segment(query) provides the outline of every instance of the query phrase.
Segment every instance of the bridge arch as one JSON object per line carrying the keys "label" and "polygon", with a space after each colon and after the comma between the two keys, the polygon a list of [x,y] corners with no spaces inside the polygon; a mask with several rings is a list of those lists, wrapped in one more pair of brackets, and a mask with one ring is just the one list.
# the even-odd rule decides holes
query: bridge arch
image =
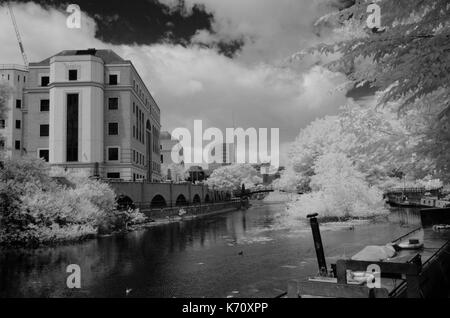
{"label": "bridge arch", "polygon": [[201,199],[199,195],[197,194],[195,194],[193,198],[193,203],[195,204],[199,204],[201,203]]}
{"label": "bridge arch", "polygon": [[178,196],[176,200],[176,206],[182,206],[187,205],[188,201],[187,201],[185,196],[182,194],[178,195]]}
{"label": "bridge arch", "polygon": [[151,208],[162,208],[167,207],[167,204],[165,199],[162,195],[156,194],[151,201]]}
{"label": "bridge arch", "polygon": [[122,210],[134,209],[135,207],[133,200],[128,196],[124,194],[120,194],[122,195],[117,196],[116,201],[117,205],[117,209],[121,211]]}
{"label": "bridge arch", "polygon": [[210,198],[209,194],[206,194],[204,200],[205,203],[210,203]]}

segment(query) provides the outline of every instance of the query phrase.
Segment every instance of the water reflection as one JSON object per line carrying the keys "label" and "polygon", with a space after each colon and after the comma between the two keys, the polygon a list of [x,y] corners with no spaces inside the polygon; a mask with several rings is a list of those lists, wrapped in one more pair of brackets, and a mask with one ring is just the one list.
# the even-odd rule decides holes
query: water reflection
{"label": "water reflection", "polygon": [[420,208],[409,207],[407,208],[402,208],[396,207],[398,208],[391,208],[391,213],[388,218],[390,222],[393,222],[398,223],[401,225],[409,226],[413,225],[420,226],[421,224],[420,212]]}
{"label": "water reflection", "polygon": [[[105,237],[74,245],[51,248],[7,250],[0,251],[0,297],[126,297],[125,290],[131,289],[130,297],[272,297],[284,290],[289,279],[298,278],[314,273],[316,269],[315,253],[307,223],[280,224],[278,216],[283,208],[279,205],[264,205],[241,211],[155,227],[121,236]],[[396,211],[385,221],[372,224],[362,224],[355,227],[332,225],[322,226],[322,234],[327,258],[331,260],[354,253],[367,244],[383,244],[409,231],[420,219],[416,211]],[[66,267],[70,264],[79,264],[81,268],[81,290],[71,290],[66,287]]]}

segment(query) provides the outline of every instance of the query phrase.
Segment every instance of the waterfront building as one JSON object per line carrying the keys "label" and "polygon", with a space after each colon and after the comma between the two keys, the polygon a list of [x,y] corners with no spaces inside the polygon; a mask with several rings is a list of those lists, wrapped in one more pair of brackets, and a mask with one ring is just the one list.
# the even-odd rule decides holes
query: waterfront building
{"label": "waterfront building", "polygon": [[8,103],[10,109],[4,123],[0,121],[0,133],[6,137],[3,146],[9,156],[16,157],[27,155],[42,158],[54,166],[58,166],[71,170],[86,170],[93,176],[131,181],[140,180],[160,181],[160,109],[131,61],[123,59],[111,50],[86,49],[88,50],[66,50],[39,62],[29,64],[28,69],[18,66],[0,66],[0,80],[6,81],[13,89],[13,93]]}
{"label": "waterfront building", "polygon": [[179,140],[173,139],[170,133],[166,131],[162,131],[160,135],[161,153],[161,173],[166,181],[173,181],[177,182],[184,181],[185,177],[184,150]]}

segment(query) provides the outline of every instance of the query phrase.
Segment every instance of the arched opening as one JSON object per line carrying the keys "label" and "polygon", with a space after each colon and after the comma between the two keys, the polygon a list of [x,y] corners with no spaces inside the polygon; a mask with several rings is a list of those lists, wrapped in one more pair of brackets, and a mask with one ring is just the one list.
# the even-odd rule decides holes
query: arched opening
{"label": "arched opening", "polygon": [[196,204],[200,204],[201,202],[200,196],[197,194],[193,197],[193,203]]}
{"label": "arched opening", "polygon": [[166,201],[163,196],[159,195],[157,195],[152,199],[151,204],[151,208],[163,208],[167,206]]}
{"label": "arched opening", "polygon": [[117,205],[117,209],[120,211],[128,210],[131,209],[135,209],[135,206],[132,199],[131,198],[127,196],[122,194],[123,195],[119,195],[116,200]]}
{"label": "arched opening", "polygon": [[176,206],[183,206],[187,205],[187,201],[184,195],[182,194],[181,194],[177,197],[176,202]]}
{"label": "arched opening", "polygon": [[205,199],[205,203],[209,203],[210,201],[210,199],[209,194],[206,194]]}

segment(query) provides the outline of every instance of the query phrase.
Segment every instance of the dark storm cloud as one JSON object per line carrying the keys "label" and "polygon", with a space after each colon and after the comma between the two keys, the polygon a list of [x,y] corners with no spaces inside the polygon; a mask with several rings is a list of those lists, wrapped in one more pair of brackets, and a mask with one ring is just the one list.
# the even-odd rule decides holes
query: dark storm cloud
{"label": "dark storm cloud", "polygon": [[[54,8],[64,11],[69,3],[74,3],[79,5],[82,11],[93,18],[97,24],[96,38],[104,42],[114,44],[136,44],[140,45],[162,43],[188,45],[192,37],[200,30],[206,30],[213,33],[212,26],[214,19],[213,14],[206,11],[203,5],[195,5],[188,10],[183,0],[179,0],[178,6],[169,6],[156,0],[135,0],[131,1],[115,0],[79,0],[63,1],[35,0],[34,2],[46,8]],[[245,44],[239,39],[230,39],[229,43],[225,41],[218,43],[206,45],[213,48],[219,52],[231,58]],[[29,2],[20,0],[16,2]]]}

